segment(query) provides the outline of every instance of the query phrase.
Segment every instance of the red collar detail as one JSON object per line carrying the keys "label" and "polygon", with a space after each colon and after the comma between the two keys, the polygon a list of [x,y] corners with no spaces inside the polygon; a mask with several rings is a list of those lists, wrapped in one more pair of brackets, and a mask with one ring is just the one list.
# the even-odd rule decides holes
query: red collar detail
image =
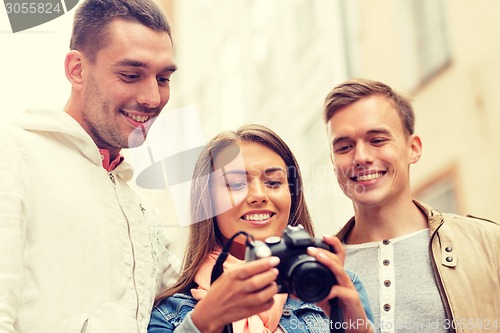
{"label": "red collar detail", "polygon": [[108,150],[99,148],[99,151],[101,155],[102,165],[106,171],[110,172],[114,170],[124,159],[124,158],[125,157],[120,154],[118,154],[114,160],[110,162],[110,154]]}

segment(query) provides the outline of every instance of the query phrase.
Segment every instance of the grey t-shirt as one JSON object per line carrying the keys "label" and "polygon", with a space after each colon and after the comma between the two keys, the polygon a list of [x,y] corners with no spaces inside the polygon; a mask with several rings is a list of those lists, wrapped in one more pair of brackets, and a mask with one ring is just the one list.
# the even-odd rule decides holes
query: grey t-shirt
{"label": "grey t-shirt", "polygon": [[374,324],[377,332],[449,332],[444,328],[447,326],[445,312],[432,270],[428,251],[430,232],[426,229],[394,239],[354,245],[346,245],[346,254],[345,269],[350,270],[358,275],[366,288],[374,316]]}

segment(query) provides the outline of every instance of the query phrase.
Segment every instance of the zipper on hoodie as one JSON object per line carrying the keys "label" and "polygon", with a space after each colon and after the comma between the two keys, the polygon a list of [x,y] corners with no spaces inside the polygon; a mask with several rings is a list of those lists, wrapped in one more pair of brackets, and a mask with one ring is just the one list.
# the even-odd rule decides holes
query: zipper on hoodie
{"label": "zipper on hoodie", "polygon": [[114,186],[116,187],[116,181],[114,176],[112,172],[109,172],[109,177]]}
{"label": "zipper on hoodie", "polygon": [[[136,267],[135,258],[135,249],[132,240],[131,230],[127,215],[126,215],[124,210],[118,197],[118,193],[116,191],[116,195],[121,209],[127,221],[127,231],[128,233],[133,261],[132,268],[132,277],[134,288],[136,299],[136,305],[135,314],[138,332],[140,332],[139,321],[139,309],[140,303],[135,276]],[[109,172],[109,177],[116,190],[116,180],[113,172]],[[140,208],[144,215],[145,209],[141,203]]]}
{"label": "zipper on hoodie", "polygon": [[130,224],[127,220],[127,226],[129,238],[131,249],[133,259],[132,272],[132,277],[134,288],[136,299],[136,303],[137,305],[135,310],[135,314],[138,332],[140,332],[139,323],[139,311],[140,303],[139,296],[135,274],[136,272],[136,265],[135,250],[134,245],[132,241],[132,238]]}

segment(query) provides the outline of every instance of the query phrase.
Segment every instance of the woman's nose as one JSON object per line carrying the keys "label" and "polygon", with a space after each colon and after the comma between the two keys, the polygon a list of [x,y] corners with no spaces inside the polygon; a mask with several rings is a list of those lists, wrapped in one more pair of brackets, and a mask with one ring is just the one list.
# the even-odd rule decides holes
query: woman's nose
{"label": "woman's nose", "polygon": [[248,192],[247,197],[247,202],[250,203],[258,203],[267,202],[268,199],[266,191],[264,184],[260,183],[256,183],[252,184],[249,184]]}

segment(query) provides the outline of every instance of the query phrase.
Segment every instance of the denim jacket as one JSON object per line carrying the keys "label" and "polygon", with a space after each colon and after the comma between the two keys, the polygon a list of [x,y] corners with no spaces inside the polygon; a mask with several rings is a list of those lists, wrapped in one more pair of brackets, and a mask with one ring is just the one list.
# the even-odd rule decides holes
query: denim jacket
{"label": "denim jacket", "polygon": [[[191,319],[191,313],[197,302],[191,295],[178,293],[160,302],[153,310],[148,328],[148,333],[165,333],[169,332],[184,333],[201,333],[194,324]],[[319,307],[313,304],[304,302],[300,300],[288,297],[283,309],[283,313],[279,323],[280,328],[285,332],[312,333],[329,333],[331,324],[330,320]],[[361,301],[370,322],[373,322],[373,318],[367,295],[363,285],[356,275],[348,272],[360,296]]]}

